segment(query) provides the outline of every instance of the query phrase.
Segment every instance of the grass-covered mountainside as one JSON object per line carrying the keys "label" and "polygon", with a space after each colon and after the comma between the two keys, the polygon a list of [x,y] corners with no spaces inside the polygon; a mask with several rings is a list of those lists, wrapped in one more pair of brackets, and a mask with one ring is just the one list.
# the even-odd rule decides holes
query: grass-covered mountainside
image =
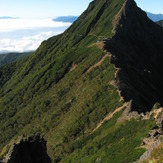
{"label": "grass-covered mountainside", "polygon": [[0,54],[0,66],[4,64],[5,64],[16,61],[17,60],[24,57],[25,56],[31,54],[31,52],[27,52],[23,53],[14,53]]}
{"label": "grass-covered mountainside", "polygon": [[161,20],[157,22],[156,23],[162,27],[163,27],[163,20]]}
{"label": "grass-covered mountainside", "polygon": [[[159,59],[162,48],[158,42],[163,33],[162,28],[156,25],[146,17],[145,13],[139,9],[137,7],[133,0],[94,0],[73,25],[62,34],[51,38],[43,42],[39,48],[32,54],[25,58],[3,66],[0,69],[0,157],[3,158],[8,151],[10,143],[20,135],[28,136],[38,132],[47,140],[47,151],[53,162],[114,162],[131,162],[137,160],[146,150],[140,147],[143,138],[147,136],[150,130],[156,126],[152,116],[143,120],[138,116],[137,120],[130,117],[125,117],[123,112],[126,108],[126,103],[132,99],[134,104],[142,106],[137,110],[142,111],[150,109],[139,98],[144,99],[158,95],[160,90],[156,90],[157,93],[152,96],[148,95],[151,90],[160,88],[162,77],[153,79],[151,83],[147,80],[157,76],[159,72],[154,75],[152,71],[150,78],[142,78],[149,75],[146,73],[149,71],[144,63],[152,63],[149,61],[158,61],[158,65],[155,65],[158,71],[161,67]],[[147,53],[148,44],[153,37],[158,40],[151,45],[154,50]],[[155,96],[151,103],[156,102],[160,102],[159,96]],[[129,88],[126,92],[123,89],[123,85]],[[155,79],[161,79],[159,83],[154,83]],[[121,99],[120,94],[124,95],[125,101]],[[152,29],[158,30],[159,36]],[[133,22],[137,24],[132,30]],[[107,119],[104,123],[100,123],[103,119]],[[144,71],[138,71],[138,64],[140,69]],[[123,92],[120,93],[116,86]],[[115,63],[116,67],[109,62]],[[117,74],[118,69],[122,72]],[[137,79],[132,77],[136,74]],[[116,74],[117,81],[114,80]],[[126,75],[121,77],[122,74]]]}

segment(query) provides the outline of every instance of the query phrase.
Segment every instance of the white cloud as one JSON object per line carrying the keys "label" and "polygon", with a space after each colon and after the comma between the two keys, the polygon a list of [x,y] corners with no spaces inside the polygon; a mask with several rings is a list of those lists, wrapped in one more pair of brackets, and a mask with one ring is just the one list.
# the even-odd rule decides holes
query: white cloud
{"label": "white cloud", "polygon": [[[63,32],[63,30],[70,26],[70,23],[56,22],[55,22],[50,19],[6,19],[4,20],[0,20],[0,53],[7,52],[23,52],[36,50],[43,40],[45,40],[49,38],[50,37]],[[28,34],[26,33],[28,30]],[[45,27],[46,29],[44,32]],[[49,30],[47,30],[48,27]],[[60,31],[57,30],[59,29]]]}
{"label": "white cloud", "polygon": [[71,23],[55,22],[51,19],[0,19],[0,32],[7,32],[20,29],[29,29],[45,27],[63,27],[71,25],[69,24]]}
{"label": "white cloud", "polygon": [[31,51],[35,50],[39,46],[42,41],[61,32],[56,33],[54,32],[42,32],[42,33],[35,35],[34,35],[30,37],[24,37],[21,39],[1,39],[0,42],[0,52],[22,52]]}

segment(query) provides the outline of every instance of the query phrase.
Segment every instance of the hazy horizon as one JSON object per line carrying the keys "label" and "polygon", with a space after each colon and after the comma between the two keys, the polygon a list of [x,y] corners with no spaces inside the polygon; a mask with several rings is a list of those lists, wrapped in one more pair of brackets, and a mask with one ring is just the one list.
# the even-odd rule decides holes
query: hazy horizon
{"label": "hazy horizon", "polygon": [[[72,0],[66,1],[68,0],[53,1],[55,0],[45,0],[47,1],[41,0],[37,1],[29,0],[13,0],[0,0],[0,17],[3,16],[19,17],[24,18],[51,18],[60,16],[75,15],[79,15],[86,9],[88,5],[92,0],[76,1]],[[135,1],[139,7],[146,11],[156,14],[163,14],[163,1],[161,0],[156,0],[158,1],[152,0],[135,0]]]}
{"label": "hazy horizon", "polygon": [[11,52],[22,52],[33,51],[37,49],[43,40],[45,40],[51,37],[61,33],[71,25],[71,23],[57,22],[52,21],[52,19],[0,19],[0,25],[1,23],[0,30],[0,54]]}

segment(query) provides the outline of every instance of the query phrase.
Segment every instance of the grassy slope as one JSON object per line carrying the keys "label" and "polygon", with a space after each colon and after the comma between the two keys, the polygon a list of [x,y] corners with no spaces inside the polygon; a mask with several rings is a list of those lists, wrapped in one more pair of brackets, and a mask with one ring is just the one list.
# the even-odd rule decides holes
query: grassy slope
{"label": "grassy slope", "polygon": [[[126,163],[135,161],[141,156],[144,151],[145,153],[145,149],[141,148],[136,148],[141,145],[143,137],[147,136],[149,130],[153,127],[154,127],[154,123],[152,119],[148,120],[144,120],[136,121],[137,120],[126,121],[122,124],[116,125],[117,118],[121,116],[121,112],[119,112],[108,122],[105,123],[100,129],[86,137],[87,138],[77,140],[71,147],[75,149],[72,154],[62,160],[63,163],[66,162],[73,162],[75,163],[77,159],[78,160],[83,163],[88,162],[98,162],[121,163],[126,162]],[[146,126],[147,127],[142,127],[142,126]]]}
{"label": "grassy slope", "polygon": [[31,52],[27,52],[23,53],[14,53],[0,54],[0,66],[6,64],[17,60],[24,57],[25,56],[31,54]]}
{"label": "grassy slope", "polygon": [[[52,157],[55,150],[59,152],[55,155],[59,155],[63,151],[58,144],[63,144],[63,140],[68,137],[70,142],[74,140],[77,136],[89,131],[109,112],[119,106],[119,99],[116,90],[113,86],[109,86],[108,82],[114,78],[115,70],[112,65],[107,66],[109,62],[108,57],[103,64],[88,74],[85,73],[87,69],[99,61],[105,54],[94,46],[90,46],[95,43],[96,43],[98,34],[100,35],[104,30],[94,31],[98,28],[94,26],[102,13],[101,19],[107,18],[108,11],[104,10],[106,12],[101,11],[101,7],[109,1],[94,1],[89,7],[87,11],[64,33],[55,37],[51,38],[47,41],[42,43],[38,50],[23,61],[23,60],[11,64],[7,66],[2,66],[1,71],[2,76],[1,81],[0,113],[1,117],[0,126],[0,132],[4,134],[0,138],[0,146],[1,148],[11,140],[15,135],[24,133],[29,134],[33,132],[40,132],[45,135],[48,141],[48,148]],[[119,10],[123,2],[113,1],[109,8],[113,10],[112,16],[114,16]],[[72,64],[77,64],[77,68],[71,72],[68,71]],[[113,35],[109,29],[106,33],[107,37]],[[108,27],[112,28],[111,21]]]}
{"label": "grassy slope", "polygon": [[[112,20],[115,15],[120,9],[125,0],[94,0],[88,8],[71,27],[62,34],[52,38],[47,41],[43,42],[37,51],[25,59],[1,67],[0,72],[1,77],[0,80],[1,85],[0,94],[0,150],[14,138],[22,134],[28,135],[34,132],[40,132],[47,140],[48,152],[52,159],[58,160],[69,156],[69,160],[73,159],[71,153],[76,156],[76,152],[71,146],[86,137],[90,142],[89,134],[95,127],[97,123],[109,113],[122,104],[117,93],[116,88],[108,84],[114,77],[115,69],[113,65],[109,64],[109,58],[106,58],[100,66],[95,68],[91,72],[86,73],[89,68],[100,60],[105,54],[103,51],[97,48],[95,43],[99,39],[112,36]],[[145,130],[144,133],[148,131],[150,127],[146,127],[146,123],[140,122],[141,127]],[[138,142],[129,148],[133,150],[135,147],[140,145],[141,135]],[[112,136],[121,129],[115,129],[111,126]],[[69,71],[73,65],[77,65],[73,71]],[[131,122],[132,128],[139,123]],[[107,147],[108,143],[103,143],[103,149]],[[108,137],[103,138],[103,133],[98,140],[105,139]],[[127,132],[127,123],[123,131]],[[83,147],[76,147],[83,152]],[[92,155],[93,159],[95,159],[96,155]],[[94,134],[93,138],[97,137]],[[113,136],[111,141],[114,141]],[[113,147],[116,144],[112,143]],[[138,128],[135,132],[137,134]]]}

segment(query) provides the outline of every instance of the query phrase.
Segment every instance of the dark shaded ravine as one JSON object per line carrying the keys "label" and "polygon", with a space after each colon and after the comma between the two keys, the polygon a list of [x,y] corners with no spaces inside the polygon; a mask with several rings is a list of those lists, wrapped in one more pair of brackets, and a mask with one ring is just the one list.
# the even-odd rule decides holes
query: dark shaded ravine
{"label": "dark shaded ravine", "polygon": [[147,18],[147,14],[137,7],[136,4],[133,0],[127,0],[125,5],[120,14],[118,15],[119,21],[113,19],[114,28],[116,33],[112,39],[105,40],[105,48],[108,52],[112,53],[111,61],[119,70],[116,79],[117,86],[123,96],[125,101],[129,101],[133,99],[132,109],[141,112],[145,112],[151,110],[154,104],[158,102],[163,106],[163,52],[163,29]]}

